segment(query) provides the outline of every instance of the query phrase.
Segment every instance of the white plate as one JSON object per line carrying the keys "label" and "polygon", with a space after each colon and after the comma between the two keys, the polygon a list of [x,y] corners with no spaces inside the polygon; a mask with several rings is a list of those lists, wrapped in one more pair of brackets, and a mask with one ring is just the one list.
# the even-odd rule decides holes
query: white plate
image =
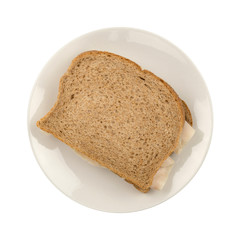
{"label": "white plate", "polygon": [[[78,38],[69,43],[57,52],[44,67],[37,80],[33,89],[29,104],[28,118],[29,136],[33,151],[40,166],[47,176],[56,187],[72,199],[85,206],[95,209],[110,212],[132,212],[152,207],[161,203],[176,194],[189,182],[199,169],[204,159],[210,144],[213,124],[211,103],[208,91],[204,81],[200,74],[189,58],[181,51],[163,38],[145,31],[128,28],[112,28],[92,32]],[[108,170],[90,165],[67,146],[50,135],[46,135],[36,127],[36,122],[48,112],[56,100],[57,96],[59,79],[65,72],[70,64],[72,59],[82,52],[93,49],[109,51],[121,55],[134,61],[143,68],[151,71],[168,82],[188,105],[192,113],[196,134],[190,143],[185,147],[180,155],[174,155],[175,165],[167,183],[162,191],[156,191],[152,190],[146,194],[142,193]]]}

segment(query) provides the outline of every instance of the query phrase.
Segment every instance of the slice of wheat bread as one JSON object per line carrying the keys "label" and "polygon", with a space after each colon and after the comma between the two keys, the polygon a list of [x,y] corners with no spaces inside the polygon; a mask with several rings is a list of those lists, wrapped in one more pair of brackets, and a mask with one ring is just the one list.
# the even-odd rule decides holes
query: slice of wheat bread
{"label": "slice of wheat bread", "polygon": [[43,130],[52,134],[78,152],[83,154],[109,169],[137,187],[141,192],[147,192],[151,186],[153,178],[163,162],[173,151],[178,144],[185,118],[182,103],[175,91],[164,81],[147,70],[143,70],[135,63],[127,59],[109,52],[90,51],[81,54],[74,59],[66,72],[60,80],[58,98],[51,110],[41,119],[37,122],[37,126]]}

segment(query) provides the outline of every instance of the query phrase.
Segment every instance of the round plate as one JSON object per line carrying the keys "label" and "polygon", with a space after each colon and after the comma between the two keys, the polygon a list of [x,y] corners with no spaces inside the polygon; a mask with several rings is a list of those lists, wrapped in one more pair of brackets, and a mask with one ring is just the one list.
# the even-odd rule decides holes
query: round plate
{"label": "round plate", "polygon": [[[85,206],[95,209],[110,212],[132,212],[152,207],[161,203],[176,194],[189,182],[199,169],[207,153],[211,140],[213,120],[211,103],[208,91],[204,81],[197,69],[186,55],[176,47],[161,37],[145,31],[128,28],[113,28],[95,31],[82,36],[70,42],[56,53],[47,63],[40,74],[33,89],[29,104],[28,119],[29,136],[33,151],[40,166],[46,175],[56,187],[72,199]],[[36,127],[36,122],[47,113],[54,104],[57,98],[59,79],[65,73],[73,58],[86,50],[101,50],[115,53],[130,59],[138,64],[144,69],[149,70],[170,84],[190,108],[193,118],[193,126],[196,130],[194,137],[179,155],[172,156],[176,163],[163,190],[159,191],[151,190],[147,193],[143,193],[107,169],[93,166],[63,143],[52,136],[46,134]]]}

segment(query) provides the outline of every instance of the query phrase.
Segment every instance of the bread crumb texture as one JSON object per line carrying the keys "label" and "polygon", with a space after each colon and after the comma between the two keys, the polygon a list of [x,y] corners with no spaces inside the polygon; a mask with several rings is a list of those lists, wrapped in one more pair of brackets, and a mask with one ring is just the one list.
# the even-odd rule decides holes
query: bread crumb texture
{"label": "bread crumb texture", "polygon": [[153,177],[163,162],[175,148],[179,140],[184,121],[184,113],[181,100],[169,85],[149,71],[143,70],[135,63],[120,56],[108,52],[90,51],[81,54],[74,59],[67,71],[60,80],[58,99],[54,106],[37,124],[41,129],[52,134],[59,139],[77,151],[96,161],[136,186],[141,192],[147,192],[151,185]]}

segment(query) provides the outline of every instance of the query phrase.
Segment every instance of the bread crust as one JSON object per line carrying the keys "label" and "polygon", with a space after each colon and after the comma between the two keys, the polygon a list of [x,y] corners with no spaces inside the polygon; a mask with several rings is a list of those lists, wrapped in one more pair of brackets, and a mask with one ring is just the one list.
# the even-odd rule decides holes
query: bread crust
{"label": "bread crust", "polygon": [[185,121],[187,121],[192,127],[193,123],[191,112],[188,107],[185,101],[183,100],[182,99],[182,104],[185,114]]}
{"label": "bread crust", "polygon": [[[57,99],[54,105],[46,115],[39,120],[36,124],[42,130],[52,134],[56,138],[65,143],[75,150],[81,154],[88,155],[83,149],[76,149],[76,147],[68,143],[66,143],[64,139],[57,135],[52,131],[43,127],[40,123],[44,121],[49,118],[59,104],[61,94],[63,93],[63,83],[64,79],[68,77],[69,73],[74,67],[78,63],[79,59],[80,59],[86,56],[97,54],[106,54],[120,58],[125,61],[128,61],[129,64],[133,64],[141,71],[148,75],[150,75],[163,83],[171,93],[175,100],[177,104],[180,111],[180,127],[178,135],[175,142],[170,150],[163,159],[162,158],[157,167],[155,172],[153,172],[150,178],[150,183],[152,183],[154,176],[162,164],[175,149],[177,147],[185,120],[185,115],[183,106],[182,101],[172,87],[163,80],[157,76],[153,73],[147,70],[143,70],[138,64],[128,59],[113,53],[102,51],[93,50],[91,51],[83,52],[73,59],[65,74],[62,76],[59,82],[59,89]],[[105,165],[105,163],[91,157],[91,159],[97,162],[101,165],[108,168],[110,170],[134,185],[136,188],[142,192],[148,192],[151,185],[146,188],[141,188],[138,182],[135,181],[135,179],[131,178],[120,172],[116,171],[117,170]]]}

